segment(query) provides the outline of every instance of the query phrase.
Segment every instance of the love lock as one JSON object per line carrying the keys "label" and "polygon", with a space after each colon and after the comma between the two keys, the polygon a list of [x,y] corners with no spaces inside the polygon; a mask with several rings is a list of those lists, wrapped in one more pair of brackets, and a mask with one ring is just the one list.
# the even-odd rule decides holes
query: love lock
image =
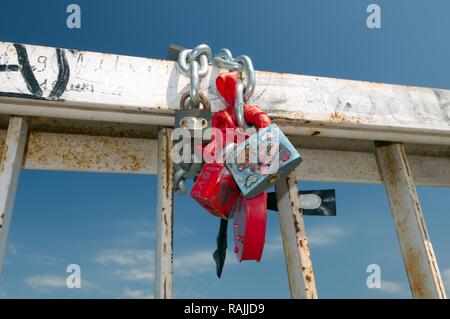
{"label": "love lock", "polygon": [[[207,142],[211,140],[210,134],[204,134],[206,129],[211,128],[211,118],[212,116],[209,103],[207,98],[205,94],[200,91],[199,94],[199,98],[202,108],[196,107],[192,107],[190,100],[190,93],[186,92],[182,97],[180,101],[180,109],[175,111],[175,129],[180,128],[186,129],[191,133],[191,138],[196,139],[203,139],[204,142]],[[187,104],[191,104],[189,108],[186,108]],[[210,136],[203,136],[208,135]]]}
{"label": "love lock", "polygon": [[239,261],[250,260],[255,260],[259,262],[262,256],[265,242],[266,226],[267,221],[266,217],[267,211],[267,193],[264,192],[254,198],[248,199],[242,196],[237,199],[236,206],[233,218],[234,251]]}
{"label": "love lock", "polygon": [[260,130],[258,132],[250,136],[245,142],[238,145],[235,154],[231,153],[226,157],[225,164],[232,174],[244,197],[251,198],[260,194],[272,185],[282,178],[286,176],[298,166],[302,160],[301,156],[275,123]]}
{"label": "love lock", "polygon": [[231,174],[223,164],[215,163],[208,163],[203,165],[203,167],[199,176],[191,191],[191,197],[209,212],[214,215],[223,219],[230,219],[235,202],[235,201],[239,194],[239,190],[235,183]]}
{"label": "love lock", "polygon": [[[175,172],[174,177],[175,190],[179,195],[183,195],[185,191],[185,187],[184,183],[185,179],[194,178],[200,173],[202,160],[200,155],[197,151],[202,144],[211,140],[211,130],[209,130],[208,134],[205,134],[206,129],[211,128],[211,119],[212,115],[210,110],[210,106],[206,96],[201,90],[198,94],[199,100],[199,104],[197,107],[193,107],[190,97],[190,92],[186,92],[180,99],[180,109],[176,110],[175,115],[175,130],[183,129],[189,131],[189,136],[181,135],[185,138],[177,141],[180,143],[186,143],[192,154],[188,162],[184,162],[174,165]],[[186,108],[189,103],[190,108]],[[198,107],[202,104],[202,108]]]}

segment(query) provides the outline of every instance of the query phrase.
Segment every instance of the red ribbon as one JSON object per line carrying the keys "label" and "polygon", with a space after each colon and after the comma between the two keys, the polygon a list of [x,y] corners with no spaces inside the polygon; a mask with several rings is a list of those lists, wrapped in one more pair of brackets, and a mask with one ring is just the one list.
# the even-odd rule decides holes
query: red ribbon
{"label": "red ribbon", "polygon": [[[227,72],[219,75],[216,80],[216,86],[218,91],[224,99],[227,104],[226,108],[215,113],[212,117],[212,127],[216,128],[221,130],[224,138],[222,147],[225,147],[226,128],[230,128],[237,129],[237,123],[234,104],[235,104],[236,90],[236,84],[238,80],[238,71],[234,72]],[[244,107],[244,117],[246,122],[259,130],[272,124],[272,122],[268,115],[258,107],[253,105],[245,104]],[[215,136],[213,133],[213,141],[215,140]]]}

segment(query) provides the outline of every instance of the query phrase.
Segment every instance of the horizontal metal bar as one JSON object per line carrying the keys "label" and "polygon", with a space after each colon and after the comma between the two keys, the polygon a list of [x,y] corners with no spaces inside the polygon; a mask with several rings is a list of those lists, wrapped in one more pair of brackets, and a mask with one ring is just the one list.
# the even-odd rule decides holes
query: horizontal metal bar
{"label": "horizontal metal bar", "polygon": [[[362,152],[309,149],[300,149],[299,151],[305,159],[297,169],[298,175],[303,180],[311,181],[330,182],[371,183],[380,183],[382,182],[378,169],[374,153]],[[450,158],[421,155],[409,155],[412,174],[417,185],[432,186],[450,186]]]}
{"label": "horizontal metal bar", "polygon": [[[98,136],[71,134],[36,132],[31,131],[24,161],[24,169],[84,171],[151,174],[157,174],[157,139]],[[304,158],[303,163],[297,168],[297,175],[303,180],[308,181],[370,183],[381,183],[375,156],[372,152],[363,152],[309,149],[302,148],[298,150]],[[408,154],[413,177],[417,185],[442,186],[450,186],[450,158],[445,157]],[[0,143],[4,143],[6,131],[0,129]],[[0,157],[3,150],[0,146]]]}
{"label": "horizontal metal bar", "polygon": [[157,174],[157,140],[151,140],[136,138],[129,138],[62,134],[32,132],[29,138],[29,142],[25,156],[24,167],[28,169],[55,170],[81,171],[104,172],[133,173]]}
{"label": "horizontal metal bar", "polygon": [[[181,95],[188,90],[189,80],[178,72],[174,61],[168,61],[71,50],[63,50],[47,47],[0,42],[0,55],[5,57],[11,65],[19,64],[19,55],[26,51],[32,73],[28,75],[34,77],[39,85],[30,91],[29,80],[20,72],[0,71],[0,113],[5,114],[39,116],[62,118],[171,126],[174,122],[173,113],[178,106]],[[259,105],[289,134],[373,140],[381,140],[450,145],[450,91],[446,90],[395,85],[269,72],[257,72],[258,85],[250,103]],[[215,79],[220,70],[212,68],[210,73],[202,82],[202,89],[207,93],[214,112],[225,105],[215,89]]]}

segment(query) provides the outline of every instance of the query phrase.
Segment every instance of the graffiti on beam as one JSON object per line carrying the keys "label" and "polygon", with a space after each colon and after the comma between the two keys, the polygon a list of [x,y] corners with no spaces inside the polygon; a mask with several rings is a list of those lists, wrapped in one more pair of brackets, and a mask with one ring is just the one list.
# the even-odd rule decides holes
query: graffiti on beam
{"label": "graffiti on beam", "polygon": [[56,81],[53,83],[51,91],[48,97],[44,97],[43,86],[46,90],[47,80],[40,84],[39,83],[34,72],[42,72],[47,66],[47,57],[41,55],[38,59],[38,62],[44,66],[40,69],[35,69],[31,66],[27,50],[25,46],[20,44],[14,44],[14,47],[17,54],[18,65],[14,64],[0,64],[0,72],[20,72],[21,75],[26,84],[29,94],[22,92],[0,92],[0,96],[17,97],[50,100],[58,100],[65,91],[69,81],[70,75],[70,70],[65,53],[65,50],[56,48],[56,57],[58,69],[58,73]]}

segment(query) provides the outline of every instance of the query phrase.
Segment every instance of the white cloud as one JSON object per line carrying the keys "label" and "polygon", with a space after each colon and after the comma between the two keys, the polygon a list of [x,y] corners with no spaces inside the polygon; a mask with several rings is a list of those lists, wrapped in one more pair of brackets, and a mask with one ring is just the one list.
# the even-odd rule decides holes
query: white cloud
{"label": "white cloud", "polygon": [[196,232],[192,229],[187,227],[183,227],[185,228],[181,229],[174,233],[174,235],[176,239],[180,239],[192,236]]}
{"label": "white cloud", "polygon": [[403,283],[396,282],[392,281],[382,281],[379,289],[390,293],[398,293],[403,292],[405,288]]}
{"label": "white cloud", "polygon": [[[322,246],[330,246],[334,244],[339,240],[347,235],[348,233],[346,230],[338,226],[332,225],[327,225],[325,226],[321,226],[309,229],[306,230],[308,238],[309,245]],[[265,248],[265,252],[268,256],[284,252],[283,249],[282,239],[281,235],[277,235],[272,237],[266,241]]]}
{"label": "white cloud", "polygon": [[62,261],[61,259],[56,257],[40,254],[27,254],[25,257],[28,263],[32,265],[36,265],[53,266]]}
{"label": "white cloud", "polygon": [[109,250],[98,253],[95,257],[95,262],[105,265],[110,265],[114,267],[117,267],[113,272],[115,276],[122,280],[133,281],[141,281],[143,280],[154,281],[154,270],[155,258],[154,251],[150,250],[141,250],[137,249],[133,250],[129,249],[115,249],[113,250]]}
{"label": "white cloud", "polygon": [[23,246],[18,247],[15,243],[8,243],[8,247],[7,245],[9,255],[12,256],[22,257],[28,264],[33,265],[55,266],[57,264],[62,262],[63,260],[60,258],[43,254],[28,253],[27,249]]}
{"label": "white cloud", "polygon": [[[31,276],[26,279],[26,284],[32,288],[45,292],[50,290],[57,289],[69,289],[66,284],[66,277],[62,276],[46,275],[39,275],[37,276]],[[91,290],[100,288],[99,286],[85,279],[81,278],[81,289],[86,289]]]}
{"label": "white cloud", "polygon": [[[309,229],[306,230],[308,238],[309,245],[322,246],[330,246],[334,244],[339,240],[347,235],[348,233],[346,230],[338,226],[332,225],[327,225],[325,226],[321,226]],[[272,237],[268,239],[265,245],[265,252],[268,256],[283,252],[283,248],[282,239],[281,235],[277,235]]]}
{"label": "white cloud", "polygon": [[177,275],[184,276],[191,276],[191,275],[214,271],[215,267],[214,261],[212,256],[212,252],[204,250],[205,251],[198,251],[177,257],[174,260],[174,267]]}
{"label": "white cloud", "polygon": [[153,281],[155,275],[153,270],[154,266],[153,264],[146,266],[148,267],[143,267],[126,269],[122,269],[114,271],[114,274],[123,280],[136,281],[141,281],[146,280]]}
{"label": "white cloud", "polygon": [[409,287],[407,284],[399,282],[382,280],[380,288],[378,289],[382,292],[393,294],[403,298],[410,297],[411,297]]}
{"label": "white cloud", "polygon": [[28,277],[26,280],[27,285],[35,289],[42,290],[61,288],[67,288],[66,282],[66,278],[61,276],[57,276],[45,275],[43,276],[36,276]]}
{"label": "white cloud", "polygon": [[339,240],[346,236],[349,232],[347,230],[341,227],[334,225],[327,225],[325,226],[316,227],[309,230],[307,228],[307,234],[310,245],[319,246],[330,246],[335,244]]}
{"label": "white cloud", "polygon": [[153,299],[154,297],[153,293],[149,292],[150,291],[139,290],[135,290],[127,288],[125,288],[123,292],[124,292],[124,296],[127,298],[138,299]]}
{"label": "white cloud", "polygon": [[150,250],[135,250],[118,249],[114,250],[110,250],[101,252],[95,257],[95,261],[102,264],[107,264],[130,265],[136,265],[144,263],[149,263],[149,264],[154,262],[154,251]]}
{"label": "white cloud", "polygon": [[148,242],[154,240],[156,235],[155,229],[151,223],[146,219],[137,219],[135,220],[123,220],[116,223],[116,227],[122,231],[126,231],[126,236],[120,237],[114,241],[116,244],[123,245],[133,245],[144,242]]}
{"label": "white cloud", "polygon": [[264,249],[265,253],[271,255],[275,253],[281,253],[283,252],[283,248],[281,236],[274,236],[267,240]]}
{"label": "white cloud", "polygon": [[[95,262],[105,265],[109,265],[116,268],[111,270],[117,277],[123,280],[135,281],[142,280],[148,280],[153,281],[155,276],[154,270],[155,260],[155,255],[153,250],[137,250],[115,249],[98,253],[95,257]],[[215,266],[211,251],[208,250],[192,251],[182,256],[175,256],[174,261],[174,272],[179,276],[190,276],[210,272],[214,272]],[[237,262],[230,253],[227,260],[227,265],[237,264]]]}
{"label": "white cloud", "polygon": [[134,237],[139,240],[150,240],[155,239],[156,234],[155,230],[145,229],[139,229],[141,230],[136,230],[135,234],[134,232]]}
{"label": "white cloud", "polygon": [[447,293],[450,293],[450,268],[446,268],[448,269],[444,269],[441,274],[444,286]]}

